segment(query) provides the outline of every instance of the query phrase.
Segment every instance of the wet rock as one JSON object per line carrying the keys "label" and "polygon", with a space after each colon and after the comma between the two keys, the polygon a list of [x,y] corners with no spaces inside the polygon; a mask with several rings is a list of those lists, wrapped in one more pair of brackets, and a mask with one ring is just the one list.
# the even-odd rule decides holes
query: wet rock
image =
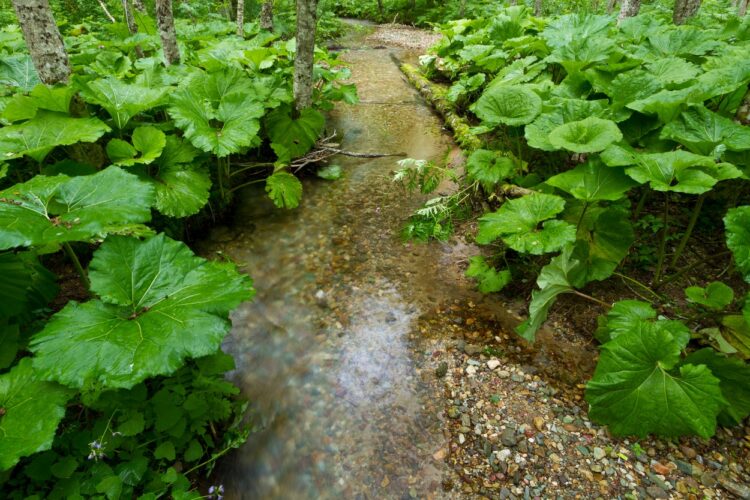
{"label": "wet rock", "polygon": [[499,370],[501,371],[496,372],[498,377],[502,379],[506,379],[510,377],[511,375],[509,371],[503,370]]}
{"label": "wet rock", "polygon": [[456,406],[452,406],[448,409],[447,414],[449,418],[455,419],[459,418],[461,414],[459,408]]}
{"label": "wet rock", "polygon": [[482,346],[471,344],[466,344],[464,348],[464,352],[468,355],[475,355],[481,353],[483,350]]}
{"label": "wet rock", "polygon": [[747,486],[736,483],[724,477],[720,476],[718,480],[720,485],[725,489],[731,493],[743,499],[750,499],[750,490]]}
{"label": "wet rock", "polygon": [[594,459],[598,460],[602,460],[606,455],[605,451],[601,448],[597,447],[594,447],[593,451],[593,455]]}
{"label": "wet rock", "polygon": [[657,486],[650,486],[646,488],[647,493],[653,498],[660,499],[669,499],[667,492]]}
{"label": "wet rock", "polygon": [[515,429],[509,427],[504,430],[501,435],[500,439],[503,445],[511,447],[516,445],[517,439],[516,441],[516,436]]}
{"label": "wet rock", "polygon": [[533,423],[535,427],[538,431],[543,431],[544,429],[544,418],[538,416],[533,418]]}
{"label": "wet rock", "polygon": [[692,448],[688,446],[684,445],[681,445],[680,448],[681,452],[685,455],[685,457],[692,460],[693,459],[697,456],[697,451]]}
{"label": "wet rock", "polygon": [[448,363],[444,361],[438,365],[438,366],[435,371],[435,374],[437,378],[444,378],[448,371]]}
{"label": "wet rock", "polygon": [[491,359],[486,363],[488,368],[491,370],[495,370],[497,368],[501,365],[500,361],[496,359]]}

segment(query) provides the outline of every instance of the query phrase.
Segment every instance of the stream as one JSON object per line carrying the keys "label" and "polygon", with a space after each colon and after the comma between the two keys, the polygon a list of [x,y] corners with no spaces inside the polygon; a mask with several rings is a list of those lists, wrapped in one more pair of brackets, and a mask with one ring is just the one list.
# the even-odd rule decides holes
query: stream
{"label": "stream", "polygon": [[[246,445],[222,464],[222,475],[228,498],[256,499],[331,498],[436,498],[442,495],[441,480],[450,470],[435,454],[446,443],[439,398],[434,396],[434,373],[420,370],[428,350],[423,346],[417,320],[455,278],[455,269],[440,264],[456,250],[446,245],[411,245],[402,243],[398,234],[405,219],[424,200],[404,192],[390,180],[398,158],[365,159],[341,157],[335,159],[345,173],[340,181],[305,180],[302,206],[292,211],[276,209],[260,191],[251,189],[241,192],[231,225],[215,229],[201,250],[204,254],[224,252],[255,280],[256,300],[241,307],[233,316],[234,329],[224,348],[238,362],[234,377],[255,410],[262,429],[252,435]],[[398,48],[370,48],[361,46],[342,55],[351,67],[361,101],[357,106],[339,105],[331,114],[328,127],[343,132],[342,149],[359,152],[405,153],[408,157],[439,160],[451,151],[451,143],[440,122],[403,78],[392,57],[414,59],[417,55]]]}

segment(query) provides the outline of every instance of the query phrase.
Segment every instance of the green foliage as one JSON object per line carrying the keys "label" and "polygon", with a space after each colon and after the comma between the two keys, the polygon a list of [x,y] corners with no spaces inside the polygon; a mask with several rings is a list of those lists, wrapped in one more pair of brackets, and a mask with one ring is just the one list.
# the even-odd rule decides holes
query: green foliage
{"label": "green foliage", "polygon": [[475,256],[470,258],[468,267],[465,273],[467,277],[476,278],[479,291],[485,294],[490,293],[497,292],[503,289],[511,280],[511,275],[509,270],[498,271],[487,264],[482,256]]}
{"label": "green foliage", "polygon": [[[666,283],[704,279],[689,268],[726,255],[705,242],[725,240],[739,274],[750,283],[750,213],[747,209],[747,182],[750,169],[750,132],[744,120],[750,65],[744,55],[750,47],[745,21],[706,8],[687,26],[674,26],[657,5],[643,5],[643,15],[616,22],[612,15],[593,15],[586,9],[542,19],[530,15],[528,7],[514,6],[440,25],[441,41],[420,59],[425,76],[447,84],[446,99],[472,123],[479,148],[469,151],[459,193],[484,198],[467,206],[484,208],[478,219],[477,243],[498,244],[510,273],[527,281],[540,268],[531,296],[528,318],[516,331],[531,342],[561,294],[575,294],[606,310],[608,303],[588,294],[589,284],[617,275],[633,293],[654,299],[661,309],[690,319],[690,326],[658,316],[651,305],[632,301],[617,302],[595,335],[603,344],[601,360],[587,392],[593,419],[608,424],[615,434],[712,435],[718,422],[730,424],[744,419],[746,396],[741,386],[747,370],[742,359],[750,359],[750,302],[745,289],[710,281],[685,290],[691,308],[668,294]],[[484,260],[472,260],[469,272],[480,281],[496,272]],[[429,227],[417,231],[416,213],[407,226],[412,233],[430,237]],[[713,346],[693,358],[693,341]],[[724,236],[711,218],[724,215]],[[416,175],[400,175],[417,187],[423,184]],[[427,204],[418,213],[440,213]],[[631,271],[652,274],[650,283]],[[698,232],[703,244],[692,248]],[[711,214],[700,213],[705,202]],[[699,254],[686,259],[687,249]]]}
{"label": "green foliage", "polygon": [[302,194],[302,185],[298,179],[293,175],[287,172],[281,171],[274,173],[266,179],[266,191],[273,202],[277,207],[290,209],[298,207]]}
{"label": "green foliage", "polygon": [[237,275],[233,268],[198,258],[183,244],[159,235],[142,242],[126,237],[110,237],[95,253],[90,265],[91,291],[101,298],[80,304],[72,302],[52,317],[43,330],[32,338],[31,349],[35,354],[34,367],[46,380],[54,380],[71,387],[80,388],[98,385],[115,388],[129,388],[149,377],[173,373],[183,364],[184,359],[201,357],[216,351],[230,327],[226,319],[229,312],[241,302],[252,297],[249,279]]}

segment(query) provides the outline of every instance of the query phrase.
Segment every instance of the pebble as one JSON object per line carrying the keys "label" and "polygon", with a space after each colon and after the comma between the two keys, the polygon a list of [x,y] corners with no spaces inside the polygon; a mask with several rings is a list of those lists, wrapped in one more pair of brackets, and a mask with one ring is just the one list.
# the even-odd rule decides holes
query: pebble
{"label": "pebble", "polygon": [[476,374],[477,370],[477,367],[475,366],[469,365],[471,366],[467,366],[465,370],[467,374],[468,375],[472,376]]}
{"label": "pebble", "polygon": [[501,365],[501,362],[499,360],[495,359],[491,359],[486,363],[488,368],[491,370],[495,370],[497,368]]}
{"label": "pebble", "polygon": [[448,363],[446,362],[441,362],[435,371],[435,374],[437,378],[444,378],[448,371]]}
{"label": "pebble", "polygon": [[600,460],[606,457],[606,453],[603,449],[598,447],[594,447],[593,450],[593,455],[594,459],[599,460]]}
{"label": "pebble", "polygon": [[544,419],[538,416],[533,418],[533,423],[537,430],[539,431],[543,431],[544,429]]}
{"label": "pebble", "polygon": [[663,490],[657,486],[650,486],[646,488],[647,493],[652,497],[658,499],[665,499],[669,498],[669,495]]}
{"label": "pebble", "polygon": [[510,377],[511,375],[509,371],[503,370],[501,370],[496,372],[498,377],[502,379],[506,379]]}
{"label": "pebble", "polygon": [[750,499],[750,490],[747,486],[736,483],[730,480],[720,476],[719,478],[719,482],[726,490],[739,497],[743,499]]}
{"label": "pebble", "polygon": [[506,448],[495,452],[495,455],[499,463],[500,462],[505,462],[509,459],[512,454],[512,450]]}
{"label": "pebble", "polygon": [[501,442],[506,446],[515,446],[517,441],[516,440],[515,430],[511,428],[506,428],[502,433],[500,437]]}

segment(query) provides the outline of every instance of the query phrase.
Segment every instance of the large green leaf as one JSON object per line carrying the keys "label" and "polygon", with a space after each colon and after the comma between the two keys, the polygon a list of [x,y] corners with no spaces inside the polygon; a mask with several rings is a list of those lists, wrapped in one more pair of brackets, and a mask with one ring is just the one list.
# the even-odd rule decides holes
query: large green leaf
{"label": "large green leaf", "polygon": [[166,136],[166,144],[162,153],[157,161],[158,171],[154,178],[143,176],[154,184],[156,192],[156,198],[155,207],[163,214],[174,217],[184,217],[198,213],[208,201],[212,183],[208,170],[195,162],[199,151],[189,144],[174,136]]}
{"label": "large green leaf", "polygon": [[492,126],[503,124],[511,126],[517,126],[529,124],[538,116],[542,109],[542,99],[530,87],[521,85],[497,85],[486,90],[473,106],[472,110],[485,123]]}
{"label": "large green leaf", "polygon": [[0,318],[9,318],[23,316],[37,309],[45,306],[57,293],[58,289],[55,276],[43,266],[33,252],[1,252],[0,257],[0,274],[3,278],[0,284]]}
{"label": "large green leaf", "polygon": [[106,124],[97,118],[74,118],[64,114],[39,110],[33,119],[22,123],[0,128],[0,157],[7,159],[19,158],[26,155],[41,163],[47,155],[54,147],[70,145],[80,142],[94,142],[106,132],[110,130]]}
{"label": "large green leaf", "polygon": [[724,218],[724,222],[726,233],[726,241],[728,248],[732,251],[736,265],[746,281],[750,282],[750,206],[747,205],[730,209]]}
{"label": "large green leaf", "polygon": [[494,268],[489,266],[482,256],[474,256],[469,259],[469,265],[465,273],[467,277],[475,278],[477,281],[477,285],[480,292],[486,294],[500,291],[511,281],[512,277],[509,270],[498,271]]}
{"label": "large green leaf", "polygon": [[309,151],[317,141],[325,126],[325,117],[319,112],[310,108],[303,110],[298,117],[293,117],[291,106],[280,106],[268,114],[265,119],[265,127],[273,145],[281,144],[292,159],[303,155]]}
{"label": "large green leaf", "polygon": [[207,261],[193,255],[189,248],[160,234],[145,241],[122,237],[110,237],[95,253],[90,265],[91,290],[102,298],[81,304],[72,302],[52,317],[43,330],[32,338],[31,349],[35,354],[34,366],[44,377],[72,387],[82,387],[95,384],[111,387],[129,388],[149,377],[172,373],[184,363],[185,358],[199,357],[216,352],[229,329],[228,313],[241,302],[253,297],[250,279],[237,273],[233,266]]}
{"label": "large green leaf", "polygon": [[73,392],[52,382],[39,381],[32,368],[31,358],[24,358],[9,372],[0,376],[0,417],[0,471],[10,469],[23,457],[51,448],[58,424],[65,414],[65,405]]}
{"label": "large green leaf", "polygon": [[750,127],[740,125],[707,109],[702,105],[691,107],[685,111],[676,119],[667,124],[662,130],[661,137],[673,140],[682,144],[695,153],[703,155],[711,155],[714,149],[721,144],[734,151],[742,151],[750,149]]}
{"label": "large green leaf", "polygon": [[535,341],[535,334],[547,318],[549,310],[559,295],[571,292],[576,288],[582,287],[585,283],[586,266],[582,262],[574,257],[575,245],[568,245],[560,254],[552,259],[547,265],[543,267],[537,279],[538,290],[532,291],[532,299],[529,305],[529,318],[516,328],[516,332],[529,342]]}
{"label": "large green leaf", "polygon": [[716,426],[716,416],[726,403],[719,387],[719,381],[705,365],[684,364],[677,368],[681,353],[688,341],[679,334],[673,334],[671,325],[641,320],[635,321],[633,327],[602,346],[600,359],[593,377],[587,385],[586,397],[591,406],[589,415],[592,420],[608,425],[615,435],[636,435],[642,438],[651,433],[666,436],[694,434],[707,438],[714,434]]}
{"label": "large green leaf", "polygon": [[266,191],[269,197],[277,207],[291,209],[298,206],[302,196],[302,184],[295,176],[287,172],[281,171],[273,174],[266,179]]}
{"label": "large green leaf", "polygon": [[140,113],[160,105],[167,91],[167,88],[155,89],[134,83],[130,84],[112,76],[80,84],[82,97],[87,101],[101,106],[111,115],[114,125],[119,129],[123,129],[132,117]]}
{"label": "large green leaf", "polygon": [[567,244],[575,240],[575,226],[560,220],[549,220],[564,210],[565,201],[557,196],[539,193],[535,193],[517,199],[506,201],[497,212],[486,214],[479,219],[479,229],[476,240],[479,244],[488,244],[500,237],[510,248],[519,252],[539,255],[560,250]]}
{"label": "large green leaf", "polygon": [[15,87],[22,91],[29,91],[39,84],[40,80],[38,76],[31,57],[25,54],[17,54],[9,56],[4,55],[0,62],[0,85],[6,85],[11,87]]}
{"label": "large green leaf", "polygon": [[470,180],[479,182],[487,192],[491,192],[497,184],[517,174],[520,169],[517,161],[513,158],[498,152],[483,149],[479,149],[472,152],[466,162],[466,171]]}
{"label": "large green leaf", "polygon": [[239,152],[248,147],[259,142],[260,119],[264,113],[264,107],[250,91],[251,80],[234,69],[210,74],[199,72],[179,87],[172,97],[169,112],[175,123],[184,132],[185,136],[193,145],[202,150],[222,157]]}
{"label": "large green leaf", "polygon": [[534,121],[525,127],[525,136],[530,146],[547,151],[552,151],[559,149],[549,142],[549,134],[558,127],[566,123],[582,120],[590,116],[605,117],[609,112],[609,103],[605,100],[591,101],[580,99],[553,98],[544,104],[543,111]]}
{"label": "large green leaf", "polygon": [[61,175],[53,177],[37,176],[25,183],[16,185],[0,193],[0,250],[22,246],[36,246],[75,241],[86,241],[122,225],[146,222],[151,219],[150,207],[154,200],[153,188],[136,177],[116,167],[110,167],[96,174],[71,178]]}
{"label": "large green leaf", "polygon": [[607,167],[597,160],[591,160],[577,166],[573,169],[554,176],[547,180],[546,183],[564,191],[577,199],[589,202],[608,200],[613,201],[622,198],[629,189],[638,184],[625,174],[622,168],[612,167]]}
{"label": "large green leaf", "polygon": [[602,151],[609,145],[622,140],[622,134],[616,124],[612,121],[594,117],[590,117],[579,121],[569,122],[559,126],[550,132],[549,141],[554,147],[578,153],[589,153]]}
{"label": "large green leaf", "polygon": [[750,366],[738,358],[725,356],[719,354],[711,348],[705,348],[691,354],[685,358],[684,363],[695,365],[706,365],[719,380],[722,393],[729,404],[719,415],[719,423],[727,427],[738,425],[750,414]]}
{"label": "large green leaf", "polygon": [[717,164],[712,158],[698,155],[682,150],[663,153],[656,153],[635,155],[638,165],[626,169],[626,173],[635,180],[643,184],[648,183],[652,189],[659,191],[671,191],[692,194],[700,194],[711,190],[714,185],[721,180],[739,177],[742,173],[730,164]]}
{"label": "large green leaf", "polygon": [[578,243],[573,256],[586,265],[586,281],[595,281],[607,279],[626,256],[635,238],[629,211],[618,207],[613,206],[605,208],[597,207],[589,208],[582,214],[584,207],[572,212],[574,219],[566,217],[569,222],[577,222],[578,226],[577,236]]}
{"label": "large green leaf", "polygon": [[622,334],[625,334],[636,328],[636,325],[643,321],[656,319],[657,313],[649,303],[635,300],[622,300],[615,303],[605,316],[599,316],[599,326],[596,332],[596,337],[601,343],[605,343]]}
{"label": "large green leaf", "polygon": [[646,64],[646,67],[655,78],[663,85],[677,85],[685,83],[691,80],[699,74],[700,70],[697,66],[681,58],[675,57],[668,57]]}

